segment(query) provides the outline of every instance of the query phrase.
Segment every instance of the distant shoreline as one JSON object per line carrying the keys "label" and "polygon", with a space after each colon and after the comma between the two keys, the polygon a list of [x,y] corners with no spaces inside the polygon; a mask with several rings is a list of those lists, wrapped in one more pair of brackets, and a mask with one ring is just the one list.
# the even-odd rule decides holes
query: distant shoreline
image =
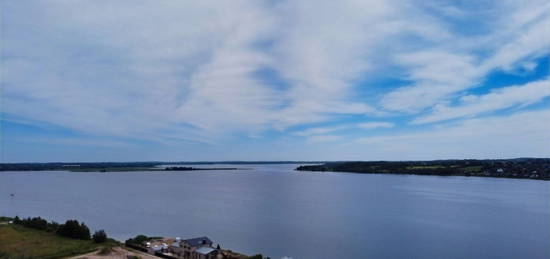
{"label": "distant shoreline", "polygon": [[251,170],[247,168],[240,168],[230,167],[226,168],[222,167],[210,168],[184,167],[171,167],[161,168],[155,167],[151,168],[133,167],[117,167],[99,168],[101,167],[94,168],[90,168],[84,167],[82,168],[62,168],[42,169],[36,170],[30,169],[20,169],[0,170],[1,171],[25,172],[38,171],[57,171],[80,172],[97,172],[101,173],[128,172],[173,172],[196,171],[201,171],[224,170]]}
{"label": "distant shoreline", "polygon": [[318,165],[306,165],[297,167],[295,171],[337,172],[367,174],[389,174],[412,175],[453,176],[464,176],[485,177],[540,180],[550,180],[550,159],[546,158],[524,158],[522,159],[486,160],[445,160],[423,161],[410,161],[396,162],[384,161],[362,162],[331,162]]}
{"label": "distant shoreline", "polygon": [[[256,162],[234,161],[208,162],[161,162],[158,161],[154,162],[74,162],[66,163],[62,162],[40,163],[0,163],[0,171],[61,171],[84,172],[121,172],[144,171],[183,171],[206,170],[246,170],[249,168],[225,167],[208,168],[202,167],[188,167],[188,165],[240,165],[263,164],[317,164],[323,162],[278,161],[260,161]],[[171,170],[165,170],[165,167],[181,167],[181,169]]]}

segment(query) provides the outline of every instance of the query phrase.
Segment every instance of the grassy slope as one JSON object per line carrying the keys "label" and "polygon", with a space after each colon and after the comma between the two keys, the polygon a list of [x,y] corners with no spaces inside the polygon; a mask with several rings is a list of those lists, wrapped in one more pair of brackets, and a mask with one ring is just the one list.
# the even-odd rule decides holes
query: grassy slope
{"label": "grassy slope", "polygon": [[86,253],[94,250],[99,246],[90,241],[70,239],[58,236],[52,233],[45,232],[11,224],[2,224],[0,227],[0,258],[58,258]]}

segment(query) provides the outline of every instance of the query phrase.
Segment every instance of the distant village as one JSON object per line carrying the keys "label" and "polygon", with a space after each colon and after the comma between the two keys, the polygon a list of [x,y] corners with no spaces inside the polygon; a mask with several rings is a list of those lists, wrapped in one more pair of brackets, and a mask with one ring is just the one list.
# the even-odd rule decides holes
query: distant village
{"label": "distant village", "polygon": [[233,251],[221,248],[218,243],[215,247],[212,240],[205,236],[187,239],[182,239],[179,237],[148,237],[141,235],[126,241],[126,246],[163,258],[174,259],[234,259],[257,258],[261,259],[264,258],[260,255],[250,257]]}

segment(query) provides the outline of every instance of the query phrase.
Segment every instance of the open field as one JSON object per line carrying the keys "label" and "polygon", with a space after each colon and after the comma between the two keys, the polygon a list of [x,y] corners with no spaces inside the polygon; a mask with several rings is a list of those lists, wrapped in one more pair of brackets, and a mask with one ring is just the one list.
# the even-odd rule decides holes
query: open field
{"label": "open field", "polygon": [[47,232],[16,225],[3,223],[5,224],[0,224],[0,258],[59,258],[88,253],[97,249],[99,245],[95,244],[91,241],[71,239],[63,237]]}

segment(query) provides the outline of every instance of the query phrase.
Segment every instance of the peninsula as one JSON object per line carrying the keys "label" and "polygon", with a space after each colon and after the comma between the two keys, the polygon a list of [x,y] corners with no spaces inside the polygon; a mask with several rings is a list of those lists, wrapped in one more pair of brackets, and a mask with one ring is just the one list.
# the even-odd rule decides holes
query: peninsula
{"label": "peninsula", "polygon": [[318,171],[341,172],[372,174],[403,174],[426,175],[451,176],[472,176],[485,177],[516,178],[546,180],[550,180],[550,158],[519,158],[515,159],[487,160],[444,160],[422,161],[372,161],[366,162],[362,161],[350,162],[329,162],[317,165],[305,165],[297,167],[296,170],[301,171]]}
{"label": "peninsula", "polygon": [[226,167],[197,167],[195,166],[230,165],[270,164],[303,164],[322,163],[320,162],[283,161],[227,161],[207,162],[203,161],[195,162],[171,162],[149,161],[147,162],[59,162],[37,163],[0,163],[0,171],[61,171],[84,172],[119,172],[142,171],[186,171],[209,170],[244,170],[248,168]]}

